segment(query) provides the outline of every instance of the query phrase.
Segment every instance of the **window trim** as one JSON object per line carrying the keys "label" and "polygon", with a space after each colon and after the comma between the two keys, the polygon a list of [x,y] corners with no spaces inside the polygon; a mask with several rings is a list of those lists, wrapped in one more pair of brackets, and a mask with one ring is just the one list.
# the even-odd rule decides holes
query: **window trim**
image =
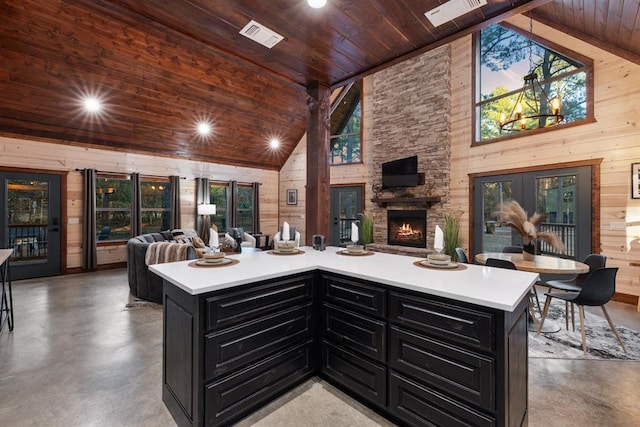
{"label": "window trim", "polygon": [[480,31],[474,33],[472,39],[472,50],[473,54],[472,69],[472,94],[471,98],[472,124],[472,147],[504,141],[573,127],[596,122],[594,111],[594,68],[592,59],[572,50],[538,36],[507,22],[496,24],[527,38],[544,47],[562,54],[584,64],[584,68],[579,70],[586,72],[586,92],[587,96],[586,115],[584,119],[560,125],[544,128],[537,128],[523,132],[506,134],[499,137],[480,141],[478,125],[480,120],[477,107],[487,101],[477,101],[480,90],[480,82],[478,78],[478,71],[480,67],[480,59],[479,55],[480,45]]}

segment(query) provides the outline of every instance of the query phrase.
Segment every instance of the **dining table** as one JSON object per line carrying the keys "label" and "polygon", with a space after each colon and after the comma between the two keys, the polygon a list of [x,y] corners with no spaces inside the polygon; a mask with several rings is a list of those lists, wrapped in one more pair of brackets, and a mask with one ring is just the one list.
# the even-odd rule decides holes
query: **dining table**
{"label": "dining table", "polygon": [[[524,259],[523,254],[519,253],[486,252],[475,255],[475,261],[479,264],[484,265],[489,258],[495,258],[512,262],[518,270],[543,274],[566,275],[575,275],[589,272],[589,266],[581,262],[569,259],[545,255],[535,255],[532,260]],[[541,332],[557,332],[561,328],[551,322],[545,321],[545,327]],[[534,331],[539,320],[535,317],[535,312],[530,304],[531,319],[533,324]]]}

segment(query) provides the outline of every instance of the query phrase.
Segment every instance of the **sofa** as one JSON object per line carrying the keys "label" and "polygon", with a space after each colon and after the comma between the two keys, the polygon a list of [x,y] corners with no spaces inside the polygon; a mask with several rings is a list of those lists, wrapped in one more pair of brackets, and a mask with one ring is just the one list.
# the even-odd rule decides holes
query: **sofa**
{"label": "sofa", "polygon": [[[158,303],[162,303],[162,292],[163,282],[162,278],[149,271],[146,262],[147,251],[152,242],[175,242],[176,245],[189,245],[187,252],[187,259],[197,259],[196,249],[189,243],[179,243],[176,237],[180,237],[178,230],[140,235],[132,238],[127,243],[127,264],[129,285],[131,294],[136,297]],[[181,235],[183,236],[191,233],[188,232]]]}

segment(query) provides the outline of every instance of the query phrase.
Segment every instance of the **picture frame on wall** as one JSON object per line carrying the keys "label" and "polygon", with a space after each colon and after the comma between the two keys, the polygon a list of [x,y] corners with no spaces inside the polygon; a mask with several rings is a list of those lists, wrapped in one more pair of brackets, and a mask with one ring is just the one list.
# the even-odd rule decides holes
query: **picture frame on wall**
{"label": "picture frame on wall", "polygon": [[633,163],[631,169],[631,180],[632,192],[631,197],[634,199],[640,199],[640,163]]}
{"label": "picture frame on wall", "polygon": [[288,189],[286,193],[286,201],[287,205],[297,205],[297,189]]}

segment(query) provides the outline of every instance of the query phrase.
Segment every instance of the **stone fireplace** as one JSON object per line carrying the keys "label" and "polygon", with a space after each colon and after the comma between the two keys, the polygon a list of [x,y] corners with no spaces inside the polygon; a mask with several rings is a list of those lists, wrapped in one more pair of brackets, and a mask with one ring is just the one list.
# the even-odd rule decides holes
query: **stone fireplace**
{"label": "stone fireplace", "polygon": [[387,210],[388,240],[388,244],[393,245],[426,248],[427,224],[427,214],[426,210]]}

